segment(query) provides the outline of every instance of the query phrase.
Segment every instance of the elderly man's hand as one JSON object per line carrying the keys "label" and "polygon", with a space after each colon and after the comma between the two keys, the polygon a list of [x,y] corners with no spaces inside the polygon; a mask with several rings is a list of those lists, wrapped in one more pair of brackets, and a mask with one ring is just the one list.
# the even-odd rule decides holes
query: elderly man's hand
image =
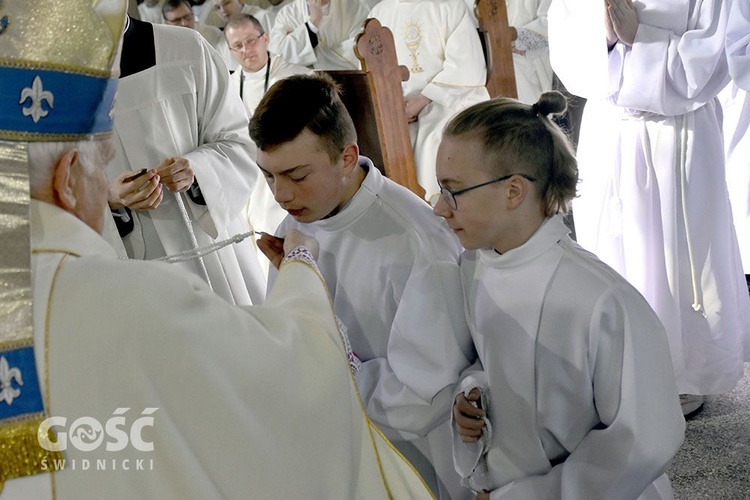
{"label": "elderly man's hand", "polygon": [[155,169],[143,171],[127,171],[122,173],[110,184],[109,189],[108,201],[111,209],[119,209],[125,206],[134,210],[151,210],[157,208],[162,200],[162,190],[160,182],[160,177]]}
{"label": "elderly man's hand", "polygon": [[194,172],[188,159],[181,157],[175,158],[165,158],[157,167],[157,171],[161,179],[161,183],[172,191],[177,193],[185,191],[194,183]]}

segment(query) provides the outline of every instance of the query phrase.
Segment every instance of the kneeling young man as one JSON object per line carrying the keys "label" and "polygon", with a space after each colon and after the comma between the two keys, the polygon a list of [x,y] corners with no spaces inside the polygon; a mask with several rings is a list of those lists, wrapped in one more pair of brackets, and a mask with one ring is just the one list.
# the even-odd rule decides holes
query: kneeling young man
{"label": "kneeling young man", "polygon": [[[357,381],[368,412],[423,475],[430,486],[442,496],[457,498],[462,492],[451,462],[449,418],[452,387],[462,370],[475,359],[465,322],[458,267],[459,241],[423,200],[403,187],[384,177],[368,158],[359,156],[355,128],[331,78],[320,76],[292,76],[273,85],[261,101],[250,124],[250,135],[259,148],[257,159],[277,202],[289,213],[277,230],[277,235],[297,227],[320,241],[320,268],[331,293],[335,312],[348,328],[353,349],[364,362]],[[266,244],[263,249],[272,260],[281,258],[281,252]]]}

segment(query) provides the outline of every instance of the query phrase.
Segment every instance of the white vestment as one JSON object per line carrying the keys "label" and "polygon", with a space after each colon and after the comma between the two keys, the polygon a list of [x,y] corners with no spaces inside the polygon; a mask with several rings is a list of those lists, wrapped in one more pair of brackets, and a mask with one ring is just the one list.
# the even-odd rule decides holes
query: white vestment
{"label": "white vestment", "polygon": [[442,138],[442,130],[449,120],[458,112],[471,105],[489,98],[485,85],[486,79],[486,66],[479,38],[471,16],[463,0],[384,0],[373,8],[368,17],[376,18],[393,32],[398,62],[409,69],[410,78],[402,84],[405,98],[422,95],[432,100],[420,113],[417,121],[410,125],[418,182],[426,190],[426,198],[439,191],[435,174],[437,150]]}
{"label": "white vestment", "polygon": [[[381,426],[436,490],[434,472],[425,459],[432,461],[442,486],[452,492],[462,490],[451,462],[450,433],[448,422],[453,386],[462,371],[473,362],[475,357],[463,317],[458,264],[460,245],[443,221],[433,215],[428,205],[406,189],[386,178],[365,158],[361,158],[360,165],[367,165],[367,175],[359,190],[342,211],[331,217],[307,224],[298,223],[289,216],[280,226],[279,235],[290,229],[297,229],[316,238],[320,244],[319,264],[331,294],[336,314],[347,327],[353,350],[364,363],[357,379],[368,414]],[[415,438],[408,442],[402,438],[395,442],[401,436]],[[428,433],[428,438],[416,439]]]}
{"label": "white vestment", "polygon": [[465,444],[454,432],[454,450],[457,469],[468,475],[481,460],[484,473],[473,476],[472,488],[492,490],[491,499],[648,499],[673,498],[666,471],[683,440],[684,422],[671,365],[667,338],[658,318],[640,294],[620,276],[571,240],[560,215],[547,220],[525,244],[501,255],[492,250],[465,251],[460,264],[466,303],[466,315],[483,371],[474,370],[459,388],[485,387],[488,394],[487,413],[492,429],[487,453],[480,456],[479,444]]}
{"label": "white vestment", "polygon": [[[243,232],[245,228],[241,213],[260,174],[252,158],[254,147],[247,130],[248,122],[236,89],[229,81],[229,74],[217,54],[196,31],[172,26],[154,25],[156,66],[120,79],[115,107],[116,156],[106,171],[111,183],[122,171],[156,167],[163,158],[184,157],[189,160],[207,206],[196,205],[185,193],[176,194],[163,187],[164,196],[159,208],[147,211],[134,211],[135,229],[123,239],[129,257],[149,260],[194,248],[196,244],[201,247]],[[257,303],[263,300],[265,285],[255,248],[250,239],[202,257],[213,291],[231,302],[241,304]],[[205,273],[199,259],[173,264],[205,279]]]}
{"label": "white vestment", "polygon": [[731,11],[728,22],[726,42],[726,50],[728,59],[730,76],[740,88],[750,92],[750,2],[739,0],[733,0]]}
{"label": "white vestment", "polygon": [[[269,69],[267,65],[255,72],[248,72],[243,70],[239,67],[232,74],[232,79],[236,88],[240,89],[240,93],[248,118],[252,117],[257,106],[267,90],[276,82],[294,75],[299,75],[304,74],[308,75],[314,73],[309,68],[290,63],[277,56],[272,55],[269,59],[270,65]],[[268,68],[268,79],[266,83],[266,72]]]}
{"label": "white vestment", "polygon": [[544,92],[551,90],[553,73],[549,58],[549,50],[545,44],[547,36],[547,12],[552,0],[508,0],[507,4],[508,24],[516,28],[519,34],[519,38],[524,38],[524,31],[531,34],[532,43],[538,40],[538,46],[527,46],[525,55],[514,53],[513,58],[516,83],[519,100],[528,104],[534,104]]}
{"label": "white vestment", "polygon": [[307,0],[295,0],[278,11],[270,34],[269,51],[281,56],[285,61],[322,70],[351,70],[360,68],[360,63],[354,52],[353,45],[354,37],[362,31],[362,26],[367,15],[368,7],[360,0],[332,0],[324,9],[324,14],[317,31],[318,45],[313,48],[306,24],[309,19]]}
{"label": "white vestment", "polygon": [[750,93],[737,87],[736,83],[731,83],[719,95],[723,110],[723,122],[724,144],[726,155],[726,170],[727,182],[732,209],[733,221],[739,245],[744,274],[750,275]]}
{"label": "white vestment", "polygon": [[141,21],[148,22],[154,24],[164,24],[164,20],[162,12],[162,2],[160,1],[155,5],[150,7],[144,2],[137,6],[139,17]]}
{"label": "white vestment", "polygon": [[733,85],[726,101],[721,104],[730,105],[725,111],[724,119],[725,147],[727,151],[727,173],[735,225],[737,231],[745,274],[750,274],[750,162],[750,96],[750,33],[750,2],[735,0],[729,17],[727,33],[727,53],[730,75],[733,80]]}
{"label": "white vestment", "polygon": [[[240,499],[302,498],[337,499],[430,498],[423,481],[365,416],[323,281],[312,265],[297,261],[284,264],[265,305],[249,307],[232,306],[216,296],[197,278],[164,264],[119,260],[106,242],[87,225],[57,207],[32,200],[35,349],[37,364],[50,415],[67,419],[65,424],[52,426],[58,437],[67,432],[66,469],[54,475],[57,499]],[[2,498],[43,499],[38,488],[33,497],[28,494],[36,486],[50,488],[49,474],[9,481]],[[107,435],[87,424],[77,428],[94,434],[74,444],[74,422],[81,417],[107,425]],[[151,421],[140,431],[135,422],[151,409]],[[121,414],[118,437],[108,425]],[[106,446],[120,442],[120,451],[108,451]],[[105,441],[86,451],[98,435]]]}
{"label": "white vestment", "polygon": [[603,1],[561,0],[549,7],[549,31],[552,66],[570,93],[587,99],[577,151],[581,182],[574,206],[577,240],[628,279],[645,296],[666,327],[680,393],[712,394],[730,391],[743,375],[743,341],[750,336],[750,302],[742,273],[737,241],[733,229],[727,189],[717,93],[729,82],[723,45],[728,11],[725,0],[674,2],[647,0],[635,4],[640,22],[632,49],[619,42],[609,54],[605,41]]}

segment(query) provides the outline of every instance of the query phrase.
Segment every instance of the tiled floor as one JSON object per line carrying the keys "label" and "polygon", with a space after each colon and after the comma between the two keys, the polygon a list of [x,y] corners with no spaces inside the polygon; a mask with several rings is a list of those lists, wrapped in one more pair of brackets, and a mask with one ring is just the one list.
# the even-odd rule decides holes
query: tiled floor
{"label": "tiled floor", "polygon": [[744,377],[732,392],[717,396],[709,396],[703,411],[687,422],[685,441],[669,470],[675,494],[677,500],[709,499],[714,500],[750,500],[750,363],[746,363]]}

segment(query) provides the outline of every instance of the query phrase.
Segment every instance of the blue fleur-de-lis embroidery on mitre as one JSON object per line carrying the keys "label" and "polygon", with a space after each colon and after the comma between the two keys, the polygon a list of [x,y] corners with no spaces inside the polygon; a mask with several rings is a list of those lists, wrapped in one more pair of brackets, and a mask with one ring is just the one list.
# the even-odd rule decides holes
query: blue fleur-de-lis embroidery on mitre
{"label": "blue fleur-de-lis embroidery on mitre", "polygon": [[53,109],[54,97],[51,92],[43,90],[42,79],[37,75],[33,81],[31,88],[24,88],[21,93],[20,97],[19,104],[24,104],[27,99],[31,99],[31,107],[24,107],[22,110],[24,116],[31,116],[34,123],[38,122],[40,118],[47,116],[48,111],[42,108],[42,102],[47,101],[49,107]]}
{"label": "blue fleur-de-lis embroidery on mitre", "polygon": [[5,357],[0,357],[0,402],[4,401],[9,405],[11,405],[14,399],[20,396],[22,390],[12,387],[14,379],[19,386],[23,385],[22,375],[20,370],[17,368],[10,368],[10,367]]}

